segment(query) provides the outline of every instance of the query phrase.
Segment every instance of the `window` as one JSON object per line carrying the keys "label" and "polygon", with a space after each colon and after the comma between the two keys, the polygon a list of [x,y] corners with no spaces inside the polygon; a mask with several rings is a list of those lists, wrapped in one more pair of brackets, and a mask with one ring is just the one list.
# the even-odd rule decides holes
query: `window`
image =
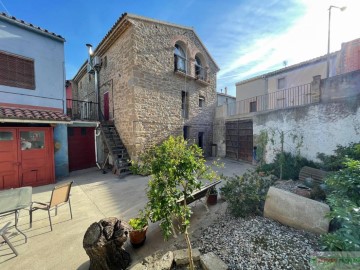
{"label": "window", "polygon": [[183,49],[179,44],[175,44],[174,53],[174,57],[175,71],[180,71],[186,73],[186,55]]}
{"label": "window", "polygon": [[13,140],[13,133],[11,132],[2,131],[1,133],[0,131],[0,141],[8,141]]}
{"label": "window", "polygon": [[35,90],[34,60],[10,54],[0,51],[0,85],[3,85],[28,89]]}
{"label": "window", "polygon": [[198,145],[202,150],[204,146],[204,132],[199,132],[198,135]]}
{"label": "window", "polygon": [[251,102],[250,103],[250,112],[256,112],[257,110],[257,102],[255,101]]}
{"label": "window", "polygon": [[286,85],[285,77],[281,78],[278,78],[278,89],[283,89],[287,86]]}
{"label": "window", "polygon": [[199,108],[201,108],[205,106],[205,98],[203,96],[199,96]]}
{"label": "window", "polygon": [[204,79],[203,76],[203,69],[201,61],[199,57],[200,56],[195,56],[195,72],[196,78],[203,79]]}
{"label": "window", "polygon": [[44,138],[45,136],[44,131],[21,131],[20,133],[21,143],[20,141],[21,146],[21,150],[38,149],[43,149],[44,147]]}
{"label": "window", "polygon": [[182,91],[182,108],[181,106],[182,112],[182,117],[184,118],[188,118],[188,94],[184,91]]}
{"label": "window", "polygon": [[188,126],[184,126],[183,129],[183,134],[184,140],[190,139],[189,138],[190,132],[190,127]]}

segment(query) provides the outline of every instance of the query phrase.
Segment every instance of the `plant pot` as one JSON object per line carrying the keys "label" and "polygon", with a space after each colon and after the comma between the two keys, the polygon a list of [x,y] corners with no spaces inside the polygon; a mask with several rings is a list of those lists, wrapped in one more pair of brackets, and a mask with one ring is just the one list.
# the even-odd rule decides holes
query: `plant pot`
{"label": "plant pot", "polygon": [[134,248],[141,247],[144,243],[146,239],[146,234],[148,227],[149,226],[145,226],[142,230],[133,230],[129,232],[129,234],[130,242]]}
{"label": "plant pot", "polygon": [[207,204],[211,205],[215,205],[217,202],[217,194],[209,194],[207,198]]}
{"label": "plant pot", "polygon": [[309,198],[311,197],[311,189],[305,186],[302,186],[300,185],[296,187],[295,192],[296,194],[304,197]]}

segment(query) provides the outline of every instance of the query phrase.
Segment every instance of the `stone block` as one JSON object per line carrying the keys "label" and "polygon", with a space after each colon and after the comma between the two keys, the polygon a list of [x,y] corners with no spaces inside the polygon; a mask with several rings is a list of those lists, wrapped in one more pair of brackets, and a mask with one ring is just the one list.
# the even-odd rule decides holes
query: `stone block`
{"label": "stone block", "polygon": [[156,261],[153,267],[154,268],[149,268],[147,269],[162,270],[170,270],[174,260],[174,255],[172,251],[170,251],[168,252],[162,256],[160,260]]}
{"label": "stone block", "polygon": [[216,255],[212,252],[205,254],[200,256],[200,263],[204,270],[224,270],[228,269],[227,265]]}
{"label": "stone block", "polygon": [[297,229],[301,229],[319,234],[328,232],[329,224],[329,219],[324,217],[330,210],[329,206],[326,204],[300,196],[287,191],[271,187],[268,192],[264,209],[264,216],[278,221],[283,224],[293,227]]}
{"label": "stone block", "polygon": [[[173,252],[174,254],[174,260],[177,266],[178,265],[185,265],[189,263],[188,252],[187,248],[182,250],[177,250]],[[200,252],[198,248],[192,249],[193,261],[199,261],[200,259]]]}

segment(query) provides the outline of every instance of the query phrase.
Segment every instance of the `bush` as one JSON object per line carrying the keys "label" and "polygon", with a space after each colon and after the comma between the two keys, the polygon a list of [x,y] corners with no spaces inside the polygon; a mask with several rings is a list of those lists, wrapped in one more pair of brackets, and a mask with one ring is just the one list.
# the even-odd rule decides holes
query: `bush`
{"label": "bush", "polygon": [[337,171],[344,168],[344,163],[346,160],[348,158],[356,160],[360,160],[360,143],[351,143],[347,146],[343,146],[339,145],[338,144],[336,150],[334,150],[334,155],[327,155],[323,153],[317,153],[317,158],[321,160],[321,162],[320,167],[325,170],[328,171]]}
{"label": "bush", "polygon": [[337,220],[340,224],[340,228],[334,232],[327,234],[322,237],[323,247],[325,250],[336,251],[360,251],[360,232],[359,228],[360,220],[360,161],[358,160],[348,159],[344,164],[345,168],[327,177],[326,182],[325,180],[331,194],[327,196],[327,201],[331,208],[331,211],[329,217]]}
{"label": "bush", "polygon": [[314,162],[307,159],[303,157],[295,156],[288,152],[284,152],[283,155],[279,152],[276,156],[273,163],[263,165],[258,167],[256,171],[263,171],[267,174],[273,174],[279,178],[280,178],[280,165],[283,164],[282,179],[288,180],[289,179],[298,179],[299,173],[302,167],[307,166],[318,168],[318,165]]}
{"label": "bush", "polygon": [[265,177],[260,177],[258,173],[253,171],[254,172],[247,172],[240,176],[236,175],[232,177],[226,177],[225,180],[226,182],[224,186],[220,188],[221,196],[227,200],[229,209],[232,214],[237,217],[244,217],[248,216],[252,214],[260,214],[262,213],[265,200],[268,190],[275,180],[275,178],[271,176]]}

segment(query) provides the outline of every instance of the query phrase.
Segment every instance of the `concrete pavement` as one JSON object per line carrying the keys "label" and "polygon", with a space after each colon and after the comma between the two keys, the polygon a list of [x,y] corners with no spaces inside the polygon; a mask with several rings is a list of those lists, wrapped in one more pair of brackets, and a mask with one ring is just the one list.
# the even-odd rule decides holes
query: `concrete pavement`
{"label": "concrete pavement", "polygon": [[[103,174],[95,168],[70,173],[70,177],[64,179],[60,182],[74,181],[71,193],[71,202],[73,214],[73,219],[71,220],[68,206],[64,205],[58,209],[58,215],[54,216],[54,211],[52,211],[53,230],[51,233],[46,211],[34,211],[33,216],[33,226],[29,229],[29,215],[27,210],[20,211],[19,227],[28,237],[28,242],[24,244],[24,237],[13,228],[9,230],[9,238],[19,253],[18,257],[14,256],[7,245],[0,245],[0,269],[89,269],[89,259],[82,246],[83,237],[88,227],[93,223],[105,217],[117,217],[125,223],[131,218],[136,216],[139,210],[143,208],[147,200],[145,191],[149,177],[130,175],[121,180],[111,173]],[[149,225],[146,242],[144,246],[138,249],[133,249],[128,241],[124,248],[131,254],[133,263],[158,251],[174,246],[181,240],[182,236],[177,239],[173,238],[164,243],[159,227],[156,223]],[[211,223],[217,213],[225,211],[226,204],[221,202],[216,205],[210,207],[210,213],[206,212],[205,207],[200,203],[194,203],[192,207],[193,213],[191,227],[192,232]],[[250,164],[223,159],[225,167],[216,170],[225,175],[241,174],[252,167]],[[33,188],[33,201],[48,202],[52,191],[54,184]],[[14,216],[0,217],[0,228],[8,221],[14,221]]]}

